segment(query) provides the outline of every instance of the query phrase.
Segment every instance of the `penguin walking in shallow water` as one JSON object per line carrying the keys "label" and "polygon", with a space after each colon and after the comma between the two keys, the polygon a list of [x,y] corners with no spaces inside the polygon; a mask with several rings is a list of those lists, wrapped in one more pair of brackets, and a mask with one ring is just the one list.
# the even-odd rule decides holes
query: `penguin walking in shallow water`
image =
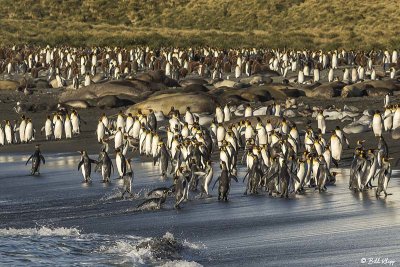
{"label": "penguin walking in shallow water", "polygon": [[388,184],[390,180],[392,171],[390,162],[388,161],[391,159],[384,157],[382,160],[382,166],[379,172],[378,173],[378,184],[376,192],[376,197],[379,197],[382,191],[383,193],[384,191],[385,197],[388,195],[387,190]]}
{"label": "penguin walking in shallow water", "polygon": [[78,172],[82,167],[82,174],[84,179],[83,181],[84,183],[88,183],[91,182],[91,176],[90,178],[91,172],[91,164],[97,164],[97,161],[90,159],[86,151],[79,151],[80,154],[81,152],[81,159],[78,165]]}
{"label": "penguin walking in shallow water", "polygon": [[172,161],[170,152],[167,149],[164,142],[160,142],[158,145],[158,154],[154,160],[154,166],[156,163],[158,157],[159,162],[160,174],[163,179],[166,179],[167,177],[167,173],[169,162],[171,162]]}
{"label": "penguin walking in shallow water", "polygon": [[107,152],[106,153],[106,148],[103,148],[100,154],[98,159],[98,163],[96,166],[95,170],[96,172],[98,168],[101,168],[102,182],[105,183],[109,183],[112,181],[110,180],[111,174],[111,170],[115,171],[114,170],[114,167],[110,158]]}
{"label": "penguin walking in shallow water", "polygon": [[117,149],[115,150],[116,154],[116,163],[119,176],[118,179],[122,179],[126,174],[127,170],[126,159],[121,150],[119,149]]}
{"label": "penguin walking in shallow water", "polygon": [[126,161],[126,173],[123,178],[123,186],[122,190],[123,190],[121,198],[123,198],[125,194],[129,194],[132,198],[133,197],[132,188],[133,172],[132,166],[131,163],[131,159],[129,158],[130,159],[125,159]]}
{"label": "penguin walking in shallow water", "polygon": [[32,161],[31,175],[35,175],[37,173],[39,176],[40,174],[40,167],[41,161],[44,165],[45,163],[45,159],[41,153],[39,145],[36,145],[35,147],[36,149],[34,153],[29,157],[26,163],[26,166],[31,159]]}
{"label": "penguin walking in shallow water", "polygon": [[203,196],[205,193],[207,197],[210,196],[209,191],[209,186],[212,180],[213,176],[213,169],[211,165],[211,161],[207,161],[206,164],[206,166],[204,172],[197,172],[194,174],[201,175],[202,181],[201,186],[201,190],[200,197],[204,197]]}
{"label": "penguin walking in shallow water", "polygon": [[237,182],[238,182],[237,178],[235,176],[231,175],[228,169],[225,161],[221,161],[221,170],[222,170],[220,175],[217,179],[214,184],[214,187],[217,181],[219,181],[218,192],[218,200],[228,201],[228,196],[230,189],[231,178],[232,178]]}
{"label": "penguin walking in shallow water", "polygon": [[175,186],[175,203],[174,208],[176,209],[180,209],[180,205],[185,199],[188,193],[188,185],[190,176],[190,172],[183,167],[178,167],[180,168],[176,171],[175,178],[175,182],[174,180]]}

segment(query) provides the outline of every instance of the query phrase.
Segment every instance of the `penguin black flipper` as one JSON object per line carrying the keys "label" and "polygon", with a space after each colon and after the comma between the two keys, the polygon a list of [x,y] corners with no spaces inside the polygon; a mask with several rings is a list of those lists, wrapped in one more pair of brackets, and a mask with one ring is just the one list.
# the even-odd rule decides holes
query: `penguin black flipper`
{"label": "penguin black flipper", "polygon": [[243,183],[244,183],[247,176],[249,175],[249,170],[244,177],[243,179]]}
{"label": "penguin black flipper", "polygon": [[219,176],[214,183],[213,188],[212,186],[212,190],[213,190],[216,184],[220,179],[220,176]]}
{"label": "penguin black flipper", "polygon": [[26,165],[27,165],[34,155],[33,153],[28,159],[26,163]]}
{"label": "penguin black flipper", "polygon": [[40,155],[40,159],[42,160],[43,164],[45,164],[45,159],[43,155]]}
{"label": "penguin black flipper", "polygon": [[[279,173],[277,172],[273,174],[269,177],[268,176],[265,180],[267,185],[271,180],[272,182],[272,178],[273,179],[278,176],[279,176]],[[265,177],[264,175],[263,179]]]}
{"label": "penguin black flipper", "polygon": [[332,162],[333,162],[336,168],[338,168],[338,163],[336,159],[332,158]]}
{"label": "penguin black flipper", "polygon": [[300,183],[300,179],[298,178],[297,174],[293,173],[294,172],[289,172],[290,176],[292,176],[292,178],[293,178],[299,183]]}
{"label": "penguin black flipper", "polygon": [[238,178],[234,175],[233,176],[231,173],[230,178],[236,180],[234,181],[238,182]]}

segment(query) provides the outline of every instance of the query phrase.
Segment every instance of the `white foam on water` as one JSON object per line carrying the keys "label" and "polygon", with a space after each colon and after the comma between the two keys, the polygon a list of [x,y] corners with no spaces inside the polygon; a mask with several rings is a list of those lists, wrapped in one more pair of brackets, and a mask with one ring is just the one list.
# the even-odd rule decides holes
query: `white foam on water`
{"label": "white foam on water", "polygon": [[13,228],[4,228],[0,229],[0,236],[78,236],[81,234],[80,233],[79,229],[75,228],[71,228],[61,227],[52,228],[45,226],[40,226],[42,227],[34,228],[23,228],[19,229]]}
{"label": "white foam on water", "polygon": [[190,249],[197,250],[204,249],[207,247],[203,244],[199,243],[194,243],[190,242],[185,239],[184,241],[183,239],[183,246],[188,248]]}
{"label": "white foam on water", "polygon": [[[133,243],[128,241],[124,241],[116,241],[114,245],[107,247],[103,247],[99,250],[103,253],[115,254],[123,256],[125,258],[119,261],[119,264],[128,263],[144,264],[148,261],[153,261],[153,256],[150,248],[136,248],[137,242]],[[145,239],[141,241],[150,240],[151,239]]]}
{"label": "white foam on water", "polygon": [[[143,265],[150,265],[165,264],[161,266],[169,266],[196,267],[201,265],[191,261],[186,261],[178,248],[200,249],[199,245],[193,244],[187,241],[177,241],[172,233],[166,232],[161,238],[167,241],[163,246],[164,241],[159,241],[160,238],[149,238],[130,235],[109,235],[95,234],[91,233],[87,234],[81,233],[79,229],[75,228],[43,226],[35,228],[4,228],[0,229],[0,238],[3,238],[4,244],[3,248],[0,248],[0,254],[6,262],[13,262],[18,265],[23,259],[39,263],[43,266],[50,266],[51,263],[56,262],[61,266],[67,266],[76,261],[90,265],[100,262],[110,264],[117,264],[138,266]],[[16,245],[27,252],[25,255],[17,254],[13,255],[8,252]],[[170,252],[171,244],[177,243],[177,247],[176,256],[174,251]],[[173,259],[168,256],[159,258],[164,252],[164,248],[166,254],[172,253]],[[71,256],[70,250],[79,251],[79,253]],[[45,254],[49,261],[41,261]],[[0,266],[3,260],[0,257]]]}
{"label": "white foam on water", "polygon": [[160,267],[200,267],[204,266],[196,262],[192,261],[178,260],[174,260],[176,261],[170,261],[165,263],[161,265],[158,266]]}

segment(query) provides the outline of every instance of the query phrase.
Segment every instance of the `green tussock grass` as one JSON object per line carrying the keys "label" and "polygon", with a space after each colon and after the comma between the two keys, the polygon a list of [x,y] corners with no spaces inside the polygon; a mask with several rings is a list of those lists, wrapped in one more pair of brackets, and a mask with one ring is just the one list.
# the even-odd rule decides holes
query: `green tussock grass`
{"label": "green tussock grass", "polygon": [[98,0],[0,0],[0,24],[1,44],[27,43],[38,44],[88,46],[96,45],[123,46],[148,45],[153,47],[166,46],[198,46],[207,45],[221,47],[276,47],[333,49],[338,48],[368,49],[373,48],[397,48],[400,40],[400,2],[385,0],[378,1],[336,0],[329,1],[309,0],[243,0],[239,1],[189,0],[122,0],[116,1]]}

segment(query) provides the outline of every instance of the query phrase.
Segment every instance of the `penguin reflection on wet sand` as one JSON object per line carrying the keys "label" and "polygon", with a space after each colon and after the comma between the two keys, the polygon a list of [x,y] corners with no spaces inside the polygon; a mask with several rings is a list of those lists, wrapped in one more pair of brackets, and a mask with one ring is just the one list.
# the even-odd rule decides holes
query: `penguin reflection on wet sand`
{"label": "penguin reflection on wet sand", "polygon": [[26,163],[26,166],[31,159],[32,161],[31,175],[35,175],[36,174],[40,175],[40,165],[42,161],[44,165],[45,163],[45,159],[41,153],[40,149],[40,145],[36,145],[35,147],[36,149],[34,153],[29,157]]}

